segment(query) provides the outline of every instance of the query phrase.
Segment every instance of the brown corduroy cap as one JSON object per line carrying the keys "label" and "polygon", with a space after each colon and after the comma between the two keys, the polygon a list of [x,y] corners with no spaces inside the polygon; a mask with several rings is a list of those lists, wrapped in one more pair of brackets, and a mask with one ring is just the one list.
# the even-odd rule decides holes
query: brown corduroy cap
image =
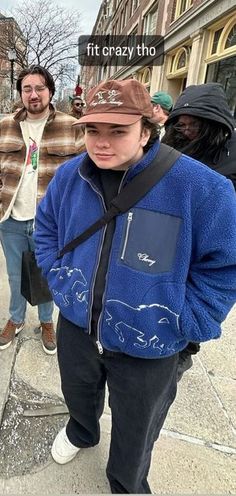
{"label": "brown corduroy cap", "polygon": [[96,123],[101,123],[126,125],[130,125],[138,121],[143,117],[152,118],[153,114],[153,107],[151,103],[150,96],[148,92],[144,86],[136,80],[132,79],[128,79],[124,80],[108,80],[99,84],[88,92],[86,100],[86,109],[84,115],[78,120],[76,124]]}

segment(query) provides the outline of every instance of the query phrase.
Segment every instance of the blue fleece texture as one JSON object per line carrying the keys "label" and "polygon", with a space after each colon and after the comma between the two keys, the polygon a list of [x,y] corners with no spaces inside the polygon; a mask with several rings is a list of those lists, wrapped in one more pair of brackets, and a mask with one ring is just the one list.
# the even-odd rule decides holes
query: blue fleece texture
{"label": "blue fleece texture", "polygon": [[[128,212],[117,217],[110,255],[102,310],[97,331],[97,339],[104,348],[142,358],[159,358],[171,355],[183,349],[189,341],[200,342],[218,338],[221,333],[221,325],[236,300],[236,197],[231,181],[183,154],[157,185]],[[57,259],[58,252],[67,243],[80,234],[104,214],[102,198],[94,181],[94,166],[85,153],[62,165],[50,183],[46,195],[37,209],[35,239],[37,261],[47,279],[55,302],[66,319],[90,332],[91,311],[93,302],[93,290],[104,234],[104,228],[97,232],[92,237],[61,259]],[[132,167],[126,175],[126,182],[148,165],[159,149],[156,143],[139,163]]]}

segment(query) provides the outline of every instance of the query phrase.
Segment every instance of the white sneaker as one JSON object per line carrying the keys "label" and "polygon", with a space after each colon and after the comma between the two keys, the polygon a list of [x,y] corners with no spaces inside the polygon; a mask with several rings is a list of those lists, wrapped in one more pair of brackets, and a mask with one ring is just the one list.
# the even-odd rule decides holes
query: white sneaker
{"label": "white sneaker", "polygon": [[51,450],[51,454],[55,462],[59,464],[65,464],[72,460],[76,455],[80,449],[72,444],[69,440],[66,433],[66,427],[64,427],[57,435],[53,443]]}

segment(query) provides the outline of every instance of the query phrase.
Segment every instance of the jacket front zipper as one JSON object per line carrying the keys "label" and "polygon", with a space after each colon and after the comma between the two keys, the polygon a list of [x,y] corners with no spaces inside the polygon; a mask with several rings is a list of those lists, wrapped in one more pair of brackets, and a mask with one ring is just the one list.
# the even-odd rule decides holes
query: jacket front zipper
{"label": "jacket front zipper", "polygon": [[[105,227],[99,253],[98,261],[94,274],[92,292],[92,296],[90,308],[90,315],[89,330],[89,334],[91,334],[92,330],[92,325],[91,327],[92,319],[92,314],[94,295],[94,289],[96,278],[97,272],[99,265],[101,257],[102,249],[106,231],[106,227]],[[97,338],[96,343],[98,350],[99,354],[103,354],[103,349],[102,345],[100,341],[99,331],[99,327],[97,324]]]}
{"label": "jacket front zipper", "polygon": [[124,260],[126,250],[127,246],[127,245],[129,234],[130,229],[132,220],[133,218],[133,212],[129,212],[128,215],[126,229],[124,243],[121,255],[121,260]]}
{"label": "jacket front zipper", "polygon": [[[97,270],[99,266],[102,250],[103,245],[107,226],[105,226],[100,247],[98,259],[98,262],[94,271],[94,275],[93,280],[91,295],[92,295],[89,312],[90,313],[89,324],[88,329],[90,335],[92,331],[91,326],[92,316],[92,312],[94,296],[94,289],[97,272]],[[97,338],[96,343],[99,353],[99,354],[103,354],[103,348],[99,338],[100,338],[98,328],[97,330]],[[89,183],[92,189],[100,196],[104,211],[106,211],[106,209],[104,201],[102,196],[99,191],[95,188],[93,186],[91,183]]]}
{"label": "jacket front zipper", "polygon": [[[91,334],[92,328],[91,330],[92,311],[94,296],[94,289],[96,278],[97,272],[99,265],[105,237],[107,226],[105,226],[102,239],[100,246],[100,251],[96,268],[94,272],[93,284],[92,291],[92,295],[90,307],[90,313],[89,330],[89,334]],[[96,343],[98,350],[99,354],[103,354],[103,347],[100,341],[99,325],[99,321],[101,316],[102,311],[101,310],[100,316],[98,320],[97,327],[97,338]],[[107,211],[104,201],[104,200],[100,192],[88,181],[91,187],[100,197],[101,198],[104,209],[104,211]],[[124,179],[127,175],[127,171],[126,171],[122,179],[118,192],[119,193],[123,185]],[[134,215],[130,211],[131,216]],[[83,179],[86,179],[83,177],[82,175]]]}

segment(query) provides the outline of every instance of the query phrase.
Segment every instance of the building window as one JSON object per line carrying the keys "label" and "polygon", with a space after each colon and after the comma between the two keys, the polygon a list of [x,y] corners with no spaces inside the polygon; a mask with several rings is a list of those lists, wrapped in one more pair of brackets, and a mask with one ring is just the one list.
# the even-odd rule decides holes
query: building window
{"label": "building window", "polygon": [[180,15],[186,11],[187,9],[187,0],[180,0],[179,15]]}
{"label": "building window", "polygon": [[236,125],[236,90],[235,92],[236,84],[236,54],[235,56],[220,60],[214,63],[208,65],[207,69],[206,78],[205,82],[217,82],[222,84],[224,88],[229,106],[232,114],[235,120]]}
{"label": "building window", "polygon": [[173,56],[175,55],[171,56],[170,60],[169,71],[171,74],[173,71],[173,69],[175,56]]}
{"label": "building window", "polygon": [[117,34],[118,28],[118,21],[117,19],[116,23],[113,24],[112,30],[112,34],[115,35]]}
{"label": "building window", "polygon": [[129,6],[127,1],[124,8],[124,21],[123,26],[125,27],[127,23],[128,17],[128,8]]}
{"label": "building window", "polygon": [[220,29],[216,31],[215,31],[212,45],[212,49],[211,53],[213,54],[217,52],[217,48],[221,34],[223,30],[223,28]]}
{"label": "building window", "polygon": [[110,8],[111,8],[108,2],[104,5],[103,10],[104,8],[103,15],[104,19],[106,19],[110,18],[111,14],[110,13]]}
{"label": "building window", "polygon": [[185,12],[192,6],[193,2],[193,0],[177,0],[175,12],[175,19],[182,15]]}
{"label": "building window", "polygon": [[135,0],[131,1],[131,6],[132,4],[131,11],[131,16],[132,16],[134,12],[135,12],[139,5],[140,1],[141,0]]}
{"label": "building window", "polygon": [[133,47],[135,53],[136,50],[137,40],[138,29],[138,26],[135,26],[129,34],[128,32],[128,46],[132,49]]}
{"label": "building window", "polygon": [[236,46],[236,23],[235,23],[227,37],[225,45],[225,49],[235,46]]}
{"label": "building window", "polygon": [[236,13],[234,16],[227,19],[222,19],[221,22],[209,28],[210,34],[208,49],[208,54],[206,62],[211,62],[223,57],[233,55],[236,53]]}
{"label": "building window", "polygon": [[176,50],[171,56],[170,54],[169,61],[170,59],[169,66],[168,77],[179,77],[185,74],[187,74],[188,70],[191,47],[189,46],[184,46],[186,47],[181,47]]}
{"label": "building window", "polygon": [[186,67],[187,63],[186,58],[187,60],[187,55],[185,49],[180,55],[176,66],[176,70],[182,69],[182,68]]}
{"label": "building window", "polygon": [[145,86],[148,91],[150,91],[151,80],[152,76],[152,69],[149,67],[145,67],[136,73],[136,75],[135,79],[136,79]]}
{"label": "building window", "polygon": [[158,7],[158,3],[155,3],[144,16],[143,25],[143,33],[146,35],[152,35],[156,34],[157,24]]}
{"label": "building window", "polygon": [[218,82],[222,84],[226,93],[229,106],[233,116],[236,120],[236,41],[236,13],[223,19],[209,28],[210,33],[208,49],[208,55],[206,58],[207,69],[205,82]]}

